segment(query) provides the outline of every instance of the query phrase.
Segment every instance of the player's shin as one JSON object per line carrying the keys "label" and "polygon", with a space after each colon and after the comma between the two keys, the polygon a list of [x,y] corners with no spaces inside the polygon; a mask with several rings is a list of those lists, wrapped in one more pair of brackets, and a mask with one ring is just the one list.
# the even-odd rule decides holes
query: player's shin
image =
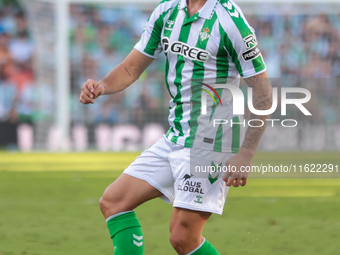
{"label": "player's shin", "polygon": [[119,213],[109,217],[106,220],[107,224],[114,247],[114,255],[126,255],[130,254],[137,255],[144,255],[144,239],[142,230],[139,222],[134,211],[128,211],[126,212]]}
{"label": "player's shin", "polygon": [[186,255],[220,255],[220,253],[216,250],[214,246],[205,239],[204,240],[201,244],[201,245],[191,252]]}

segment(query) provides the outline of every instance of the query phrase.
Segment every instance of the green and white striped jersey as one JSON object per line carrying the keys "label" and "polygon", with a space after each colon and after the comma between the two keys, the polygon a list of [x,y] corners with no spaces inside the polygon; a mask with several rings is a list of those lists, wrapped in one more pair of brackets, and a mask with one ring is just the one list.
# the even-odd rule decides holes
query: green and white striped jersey
{"label": "green and white striped jersey", "polygon": [[[242,142],[244,125],[230,125],[230,121],[242,122],[242,116],[234,116],[232,106],[233,99],[229,90],[225,89],[215,89],[218,84],[225,84],[239,86],[240,77],[247,78],[266,71],[266,67],[259,49],[253,29],[248,23],[239,7],[232,0],[208,0],[200,11],[191,17],[188,16],[186,0],[163,0],[150,16],[140,41],[135,45],[135,49],[152,58],[156,58],[163,50],[166,56],[166,85],[171,96],[169,112],[169,119],[170,129],[166,136],[173,142],[186,147],[193,147],[221,152],[230,152],[237,153]],[[213,119],[223,119],[228,120],[228,124],[213,125]],[[207,109],[205,115],[201,114],[202,99],[206,99]]]}

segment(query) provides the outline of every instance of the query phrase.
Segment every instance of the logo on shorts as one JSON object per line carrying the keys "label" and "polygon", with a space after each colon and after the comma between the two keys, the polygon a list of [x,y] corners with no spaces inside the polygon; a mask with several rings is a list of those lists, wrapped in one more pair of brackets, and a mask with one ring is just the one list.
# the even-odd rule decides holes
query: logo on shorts
{"label": "logo on shorts", "polygon": [[182,183],[183,184],[178,185],[178,190],[193,193],[204,194],[203,190],[201,187],[201,182],[192,181],[188,180],[194,175],[192,174],[186,174],[179,180],[183,180]]}
{"label": "logo on shorts", "polygon": [[203,202],[200,200],[204,197],[200,195],[197,195],[196,197],[196,201],[195,199],[194,202],[202,204],[201,203]]}
{"label": "logo on shorts", "polygon": [[185,174],[187,175],[183,175],[185,176],[179,180],[183,180],[183,183],[189,179],[194,175],[192,174],[188,175],[190,174]]}
{"label": "logo on shorts", "polygon": [[218,170],[216,169],[221,169],[222,165],[222,163],[221,163],[218,165],[216,165],[213,161],[211,164],[211,169],[209,174],[208,179],[211,184],[213,184],[218,180],[219,174],[218,174],[214,177],[213,178],[212,173],[214,173]]}

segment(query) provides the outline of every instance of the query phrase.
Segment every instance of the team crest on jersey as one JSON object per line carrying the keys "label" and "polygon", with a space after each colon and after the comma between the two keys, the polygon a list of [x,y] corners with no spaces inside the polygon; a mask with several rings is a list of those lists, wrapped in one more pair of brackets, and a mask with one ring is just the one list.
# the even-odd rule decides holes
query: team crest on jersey
{"label": "team crest on jersey", "polygon": [[211,34],[210,33],[210,29],[208,28],[204,28],[200,33],[200,37],[201,41],[203,41],[209,38],[210,38]]}

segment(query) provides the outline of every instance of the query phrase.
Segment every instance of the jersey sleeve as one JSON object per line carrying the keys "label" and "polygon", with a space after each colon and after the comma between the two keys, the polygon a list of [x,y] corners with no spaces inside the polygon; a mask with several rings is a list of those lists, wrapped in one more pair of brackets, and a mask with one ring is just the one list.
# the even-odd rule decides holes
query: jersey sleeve
{"label": "jersey sleeve", "polygon": [[248,78],[256,75],[266,71],[266,67],[256,38],[255,31],[249,24],[243,14],[239,7],[232,1],[228,1],[224,6],[228,14],[228,18],[230,22],[223,26],[225,41],[225,46],[227,51],[239,74],[244,78]]}
{"label": "jersey sleeve", "polygon": [[140,40],[139,41],[134,47],[134,48],[142,53],[147,56],[153,58],[157,58],[161,52],[162,51],[161,38],[161,34],[163,26],[163,14],[162,16],[161,6],[158,6],[154,11],[149,18],[147,22]]}

